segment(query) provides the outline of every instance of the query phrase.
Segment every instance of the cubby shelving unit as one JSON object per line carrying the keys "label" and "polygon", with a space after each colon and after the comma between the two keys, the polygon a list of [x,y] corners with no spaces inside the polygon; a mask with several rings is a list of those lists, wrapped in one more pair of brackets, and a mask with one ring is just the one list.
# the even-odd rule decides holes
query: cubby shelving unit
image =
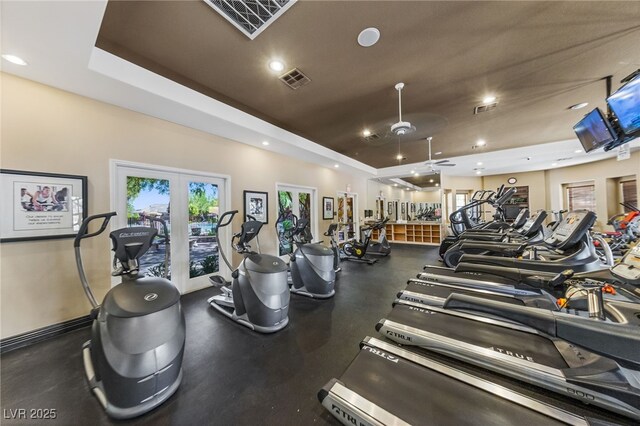
{"label": "cubby shelving unit", "polygon": [[[441,223],[437,222],[410,222],[406,223],[387,223],[386,228],[386,233],[388,241],[395,243],[420,244],[435,245],[439,245],[441,241]],[[379,236],[379,231],[374,230],[372,234],[372,240],[376,240]]]}

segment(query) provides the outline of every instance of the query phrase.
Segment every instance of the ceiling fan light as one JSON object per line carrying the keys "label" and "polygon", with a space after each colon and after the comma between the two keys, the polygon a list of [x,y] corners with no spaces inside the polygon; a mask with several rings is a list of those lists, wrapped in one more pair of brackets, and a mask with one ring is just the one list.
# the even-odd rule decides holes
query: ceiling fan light
{"label": "ceiling fan light", "polygon": [[411,123],[403,121],[399,121],[391,126],[391,131],[395,134],[401,136],[409,133],[412,129]]}

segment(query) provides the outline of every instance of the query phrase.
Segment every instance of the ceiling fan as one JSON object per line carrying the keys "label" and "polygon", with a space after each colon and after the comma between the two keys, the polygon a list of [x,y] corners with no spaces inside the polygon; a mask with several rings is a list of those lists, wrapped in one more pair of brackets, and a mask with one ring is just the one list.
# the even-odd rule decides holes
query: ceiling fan
{"label": "ceiling fan", "polygon": [[400,82],[395,85],[395,89],[398,91],[399,97],[399,121],[392,125],[390,130],[394,134],[398,136],[402,136],[411,133],[415,131],[415,127],[410,124],[412,123],[402,120],[401,95],[402,90],[404,87],[404,83]]}
{"label": "ceiling fan", "polygon": [[433,160],[432,157],[431,145],[432,137],[427,138],[429,150],[428,148],[429,158],[429,160],[424,163],[429,169],[429,171],[435,171],[436,166],[437,167],[451,167],[456,165],[452,163],[448,163],[451,161],[447,159],[441,160]]}

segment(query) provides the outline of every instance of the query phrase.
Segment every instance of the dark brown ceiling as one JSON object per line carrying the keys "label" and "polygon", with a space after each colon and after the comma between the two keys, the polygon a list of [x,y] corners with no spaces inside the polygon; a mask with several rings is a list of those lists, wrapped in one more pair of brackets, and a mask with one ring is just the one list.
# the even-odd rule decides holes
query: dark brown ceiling
{"label": "dark brown ceiling", "polygon": [[[431,188],[436,186],[436,183],[440,185],[440,175],[436,173],[431,174],[425,174],[415,177],[417,176],[402,177],[401,179],[414,185],[423,188]],[[429,182],[432,180],[434,182]]]}
{"label": "dark brown ceiling", "polygon": [[[399,149],[410,163],[426,160],[425,136],[434,135],[433,150],[443,152],[438,158],[474,153],[471,147],[479,137],[486,139],[488,151],[575,138],[572,127],[588,110],[570,111],[566,107],[583,101],[604,108],[605,85],[601,78],[612,73],[615,90],[621,78],[640,67],[640,2],[359,2],[300,1],[252,42],[202,1],[110,1],[95,45],[157,73],[372,166],[381,167],[396,165]],[[398,142],[396,137],[385,137],[374,143],[365,141],[358,132],[367,127],[384,137],[390,124],[397,122],[397,93],[393,87],[399,80],[406,83],[403,99],[404,118],[416,125],[417,131]],[[313,81],[295,92],[283,84],[266,66],[273,57],[283,58],[289,68],[298,67]],[[359,32],[370,25],[381,29],[381,41],[371,48],[361,48],[355,40]],[[474,116],[473,109],[487,92],[497,94],[499,102],[497,110]]]}

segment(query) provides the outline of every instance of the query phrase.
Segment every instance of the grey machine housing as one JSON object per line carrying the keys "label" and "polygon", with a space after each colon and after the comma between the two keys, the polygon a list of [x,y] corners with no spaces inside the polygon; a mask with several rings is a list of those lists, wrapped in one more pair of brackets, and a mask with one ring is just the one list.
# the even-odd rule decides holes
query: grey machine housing
{"label": "grey machine housing", "polygon": [[[179,387],[182,377],[182,362],[186,337],[185,321],[181,307],[179,291],[165,277],[143,277],[138,270],[138,260],[149,248],[157,234],[157,230],[151,227],[136,227],[119,229],[110,233],[114,254],[114,265],[120,265],[113,275],[122,277],[122,281],[107,293],[101,306],[97,304],[87,281],[80,254],[80,240],[102,233],[115,212],[88,217],[83,223],[74,243],[78,268],[84,289],[93,307],[91,315],[94,319],[91,330],[91,339],[83,345],[83,358],[86,376],[92,390],[109,416],[116,419],[125,419],[139,416],[153,409],[168,399]],[[99,231],[91,234],[87,233],[89,222],[100,217],[104,221]],[[168,243],[168,233],[165,224],[165,235]]]}
{"label": "grey machine housing", "polygon": [[336,274],[334,264],[334,252],[329,248],[322,244],[314,243],[309,243],[296,237],[306,235],[305,231],[309,223],[307,219],[301,219],[297,221],[292,237],[297,247],[291,257],[290,267],[292,284],[290,291],[294,293],[313,298],[324,299],[335,296],[335,286]]}
{"label": "grey machine housing", "polygon": [[[216,286],[221,286],[222,293],[207,300],[213,308],[235,321],[255,331],[262,333],[272,333],[282,329],[289,323],[288,312],[290,297],[289,287],[287,278],[288,270],[287,264],[280,258],[270,255],[253,252],[248,243],[257,236],[262,226],[262,222],[250,220],[243,223],[241,231],[233,236],[232,244],[238,253],[245,257],[236,269],[232,267],[221,248],[220,253],[228,267],[232,270],[232,282],[228,282],[218,275],[210,277],[211,283]],[[224,213],[219,219],[216,230],[218,236],[219,229],[229,225],[238,211],[234,210]]]}

